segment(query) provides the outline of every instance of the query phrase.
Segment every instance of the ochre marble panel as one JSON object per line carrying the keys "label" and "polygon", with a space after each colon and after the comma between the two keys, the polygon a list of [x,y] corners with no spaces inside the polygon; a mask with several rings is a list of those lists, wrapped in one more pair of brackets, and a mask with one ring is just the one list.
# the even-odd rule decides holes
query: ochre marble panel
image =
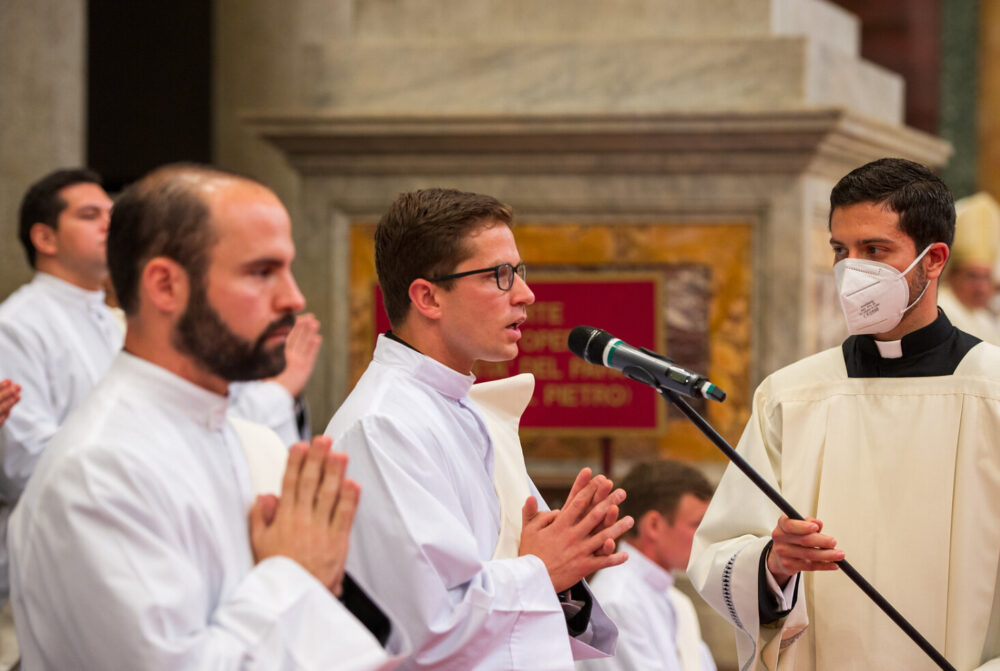
{"label": "ochre marble panel", "polygon": [[[519,250],[531,273],[544,273],[546,277],[561,273],[614,272],[651,272],[662,277],[660,316],[663,321],[661,351],[681,365],[706,374],[729,395],[723,404],[703,402],[696,405],[725,438],[735,445],[749,416],[750,323],[752,287],[752,231],[750,223],[646,224],[533,224],[529,222],[514,227]],[[351,303],[351,378],[356,381],[370,360],[374,337],[374,295],[373,224],[361,223],[352,226]],[[663,431],[652,435],[632,432],[609,435],[615,459],[628,462],[660,456],[699,462],[724,460],[720,452],[677,412],[670,412]],[[600,463],[603,443],[600,437],[534,430],[524,432],[523,441],[528,463],[567,464],[566,472],[571,474],[579,463]]]}

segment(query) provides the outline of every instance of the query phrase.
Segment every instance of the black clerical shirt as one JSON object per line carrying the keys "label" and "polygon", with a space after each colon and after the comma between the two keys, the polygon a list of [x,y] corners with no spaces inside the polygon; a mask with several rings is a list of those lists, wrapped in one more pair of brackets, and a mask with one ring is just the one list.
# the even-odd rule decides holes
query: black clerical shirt
{"label": "black clerical shirt", "polygon": [[901,342],[902,356],[895,358],[883,358],[872,335],[855,335],[847,338],[842,346],[848,377],[921,377],[947,375],[953,374],[960,361],[981,340],[954,327],[940,308],[938,316],[934,322],[902,337]]}
{"label": "black clerical shirt", "polygon": [[[964,356],[981,340],[954,327],[940,308],[937,319],[930,324],[904,336],[900,341],[901,357],[887,358],[882,355],[873,335],[851,335],[841,345],[848,377],[855,378],[874,377],[923,377],[952,375]],[[774,622],[791,612],[778,610],[776,602],[767,585],[766,572],[766,558],[771,546],[770,542],[761,555],[758,579],[758,598],[760,621],[763,625]]]}

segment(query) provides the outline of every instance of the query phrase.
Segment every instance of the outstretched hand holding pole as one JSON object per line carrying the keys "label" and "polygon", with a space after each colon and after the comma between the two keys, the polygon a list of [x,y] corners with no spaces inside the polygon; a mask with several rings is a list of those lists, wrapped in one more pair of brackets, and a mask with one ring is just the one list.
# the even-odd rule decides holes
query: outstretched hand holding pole
{"label": "outstretched hand holding pole", "polygon": [[836,539],[821,533],[823,522],[812,517],[801,520],[792,519],[787,515],[782,515],[771,535],[773,543],[767,557],[767,568],[780,587],[784,587],[788,580],[801,571],[836,571],[846,554],[836,547]]}
{"label": "outstretched hand holding pole", "polygon": [[[738,453],[694,409],[675,393],[667,389],[659,389],[660,393],[694,423],[727,457],[737,467],[791,520],[806,521],[804,517],[800,514]],[[936,648],[920,634],[912,624],[908,621],[852,566],[843,558],[832,565],[840,569],[846,575],[943,670],[956,671],[953,667]],[[767,568],[771,569],[770,556]],[[823,552],[832,551],[824,548]]]}
{"label": "outstretched hand holding pole", "polygon": [[779,583],[784,582],[800,570],[841,570],[942,669],[955,671],[954,667],[852,566],[847,562],[831,537],[821,534],[822,523],[812,518],[806,519],[769,483],[702,417],[678,394],[721,400],[725,398],[725,393],[702,376],[673,365],[670,360],[648,350],[630,347],[606,332],[592,327],[580,326],[571,330],[568,349],[588,362],[619,369],[628,377],[653,387],[696,425],[725,455],[738,468],[785,514],[772,533],[775,542],[768,560],[768,568]]}

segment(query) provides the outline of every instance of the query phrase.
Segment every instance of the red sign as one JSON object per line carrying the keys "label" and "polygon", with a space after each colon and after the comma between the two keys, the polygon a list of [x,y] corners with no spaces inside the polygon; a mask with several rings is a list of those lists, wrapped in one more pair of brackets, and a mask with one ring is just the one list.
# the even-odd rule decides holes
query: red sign
{"label": "red sign", "polygon": [[[518,356],[513,361],[493,363],[481,362],[475,368],[477,380],[484,381],[506,377],[520,373],[532,373],[536,381],[534,396],[522,419],[522,428],[598,431],[602,429],[658,429],[661,400],[650,388],[627,379],[618,371],[589,363],[571,353],[568,348],[568,332],[580,324],[604,329],[632,345],[658,350],[657,318],[661,311],[657,295],[658,280],[655,276],[619,274],[604,276],[597,273],[571,277],[531,278],[530,285],[537,301],[528,308],[528,320],[523,324]],[[389,327],[380,293],[376,287],[376,333],[384,333]]]}

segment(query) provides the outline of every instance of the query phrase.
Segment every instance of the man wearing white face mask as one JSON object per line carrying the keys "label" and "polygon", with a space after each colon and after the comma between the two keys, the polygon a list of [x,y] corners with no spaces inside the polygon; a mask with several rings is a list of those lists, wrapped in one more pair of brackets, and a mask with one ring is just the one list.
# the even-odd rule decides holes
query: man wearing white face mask
{"label": "man wearing white face mask", "polygon": [[941,180],[923,166],[900,159],[882,159],[858,168],[840,180],[831,193],[830,231],[840,303],[852,335],[839,347],[810,357],[770,375],[754,394],[753,413],[737,449],[808,519],[788,520],[733,466],[726,472],[696,536],[688,573],[700,593],[735,626],[741,668],[796,669],[931,669],[937,666],[844,576],[838,575],[836,562],[846,557],[957,669],[1000,668],[1000,476],[1000,349],[954,328],[936,304],[938,281],[950,254],[955,218],[952,196]]}

